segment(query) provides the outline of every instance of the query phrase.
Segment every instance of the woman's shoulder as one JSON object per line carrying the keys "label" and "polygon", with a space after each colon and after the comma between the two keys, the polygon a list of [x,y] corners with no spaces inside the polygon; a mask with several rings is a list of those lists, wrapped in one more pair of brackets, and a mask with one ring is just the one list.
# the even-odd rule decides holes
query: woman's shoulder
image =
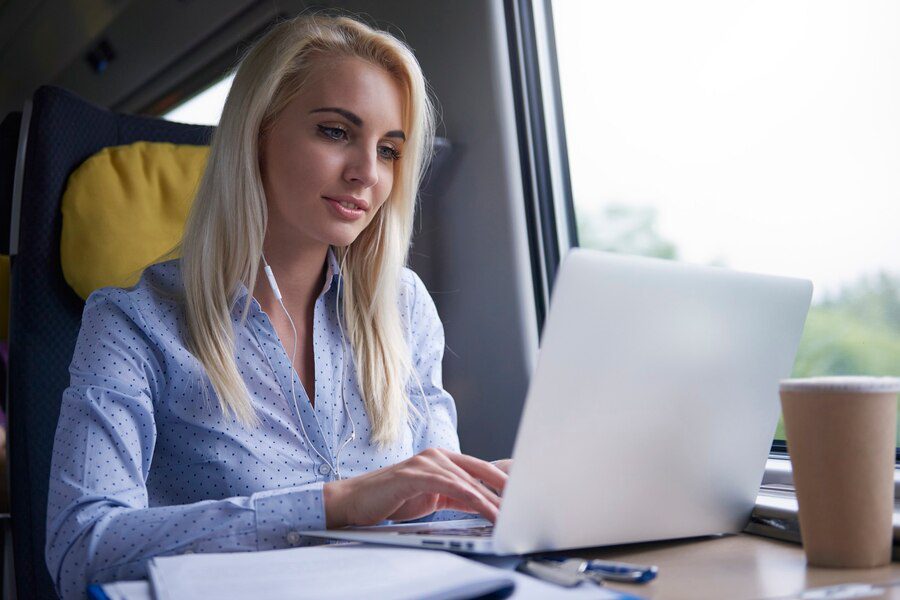
{"label": "woman's shoulder", "polygon": [[138,282],[130,287],[116,287],[112,286],[100,288],[91,293],[86,302],[85,315],[112,310],[122,313],[134,320],[141,320],[144,316],[161,312],[171,312],[178,303],[183,289],[180,274],[179,260],[175,259],[151,265],[144,269]]}
{"label": "woman's shoulder", "polygon": [[401,271],[400,280],[399,292],[401,304],[410,308],[419,304],[424,300],[430,299],[426,286],[418,274],[408,267],[403,267]]}
{"label": "woman's shoulder", "polygon": [[411,326],[425,322],[431,322],[439,319],[436,307],[431,295],[422,279],[415,272],[408,268],[403,268],[401,275],[401,283],[399,292],[401,308]]}
{"label": "woman's shoulder", "polygon": [[400,274],[401,290],[417,291],[415,290],[420,287],[424,289],[424,284],[418,274],[408,267],[403,267]]}

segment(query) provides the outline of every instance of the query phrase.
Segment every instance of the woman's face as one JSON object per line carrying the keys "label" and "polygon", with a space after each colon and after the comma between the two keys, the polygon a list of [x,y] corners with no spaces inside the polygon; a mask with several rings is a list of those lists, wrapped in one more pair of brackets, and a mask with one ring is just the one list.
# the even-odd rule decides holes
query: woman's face
{"label": "woman's face", "polygon": [[286,244],[292,247],[328,245],[345,246],[351,243],[372,220],[391,192],[396,164],[402,151],[406,133],[402,126],[402,90],[397,81],[384,70],[359,58],[321,59],[313,70],[303,90],[282,111],[261,141],[261,168],[268,209],[267,244]]}

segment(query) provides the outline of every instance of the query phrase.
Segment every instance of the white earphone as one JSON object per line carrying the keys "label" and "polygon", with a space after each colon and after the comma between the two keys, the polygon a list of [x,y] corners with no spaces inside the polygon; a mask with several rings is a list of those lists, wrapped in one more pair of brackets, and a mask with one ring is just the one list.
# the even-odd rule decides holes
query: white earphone
{"label": "white earphone", "polygon": [[[344,393],[345,359],[344,351],[345,339],[341,320],[339,303],[342,278],[339,276],[335,299],[335,312],[339,327],[341,338],[341,371],[340,384],[342,405],[351,424],[352,430],[350,435],[339,448],[333,463],[327,460],[312,444],[307,434],[301,417],[294,386],[293,372],[291,374],[291,398],[308,449],[312,449],[339,479],[343,479],[340,469],[340,456],[345,446],[356,438],[355,423],[347,405]],[[265,273],[272,291],[289,321],[293,332],[293,345],[290,364],[292,371],[296,355],[298,340],[298,334],[292,318],[284,303],[283,298],[272,270],[263,253],[262,257]],[[325,434],[314,412],[312,412],[324,442]],[[342,275],[347,252],[346,251],[339,267]]]}

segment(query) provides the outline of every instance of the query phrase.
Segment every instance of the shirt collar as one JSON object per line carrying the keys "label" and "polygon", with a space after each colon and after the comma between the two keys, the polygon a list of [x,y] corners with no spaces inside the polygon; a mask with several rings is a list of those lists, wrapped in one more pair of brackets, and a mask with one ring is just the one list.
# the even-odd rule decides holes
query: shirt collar
{"label": "shirt collar", "polygon": [[[340,265],[335,253],[333,247],[329,246],[326,257],[326,274],[323,288],[320,293],[320,297],[328,292],[331,288],[335,280],[341,276],[340,269]],[[244,303],[249,293],[247,286],[241,281],[234,301],[232,304],[232,313],[240,315],[243,310]]]}
{"label": "shirt collar", "polygon": [[335,253],[333,247],[329,246],[326,258],[327,270],[323,289],[320,295],[328,292],[336,278],[341,277],[340,266]]}

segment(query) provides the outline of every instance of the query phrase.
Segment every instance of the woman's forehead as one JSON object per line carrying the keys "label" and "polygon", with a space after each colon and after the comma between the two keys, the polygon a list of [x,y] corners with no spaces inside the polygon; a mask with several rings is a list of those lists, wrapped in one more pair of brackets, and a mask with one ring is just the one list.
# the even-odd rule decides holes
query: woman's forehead
{"label": "woman's forehead", "polygon": [[382,68],[358,58],[337,58],[319,60],[312,70],[302,90],[291,104],[308,114],[322,108],[340,108],[359,116],[363,126],[387,130],[402,129],[403,101],[402,87],[395,77]]}

